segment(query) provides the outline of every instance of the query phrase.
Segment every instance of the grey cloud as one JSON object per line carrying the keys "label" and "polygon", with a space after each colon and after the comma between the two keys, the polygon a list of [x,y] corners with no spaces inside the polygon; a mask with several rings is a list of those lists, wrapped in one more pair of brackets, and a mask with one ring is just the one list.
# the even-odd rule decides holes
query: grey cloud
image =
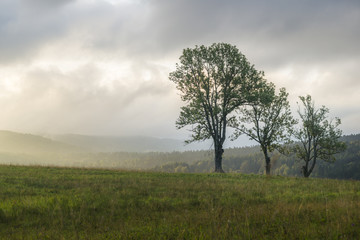
{"label": "grey cloud", "polygon": [[[334,1],[253,1],[151,1],[149,15],[139,16],[140,21],[136,24],[127,23],[133,31],[126,31],[128,38],[119,39],[119,43],[124,45],[129,56],[136,56],[149,58],[154,57],[159,58],[171,54],[178,54],[184,48],[193,46],[197,44],[209,44],[220,41],[229,42],[238,46],[243,52],[256,60],[262,65],[279,66],[285,62],[300,62],[305,63],[319,61],[327,61],[332,58],[345,58],[358,55],[360,50],[356,47],[360,34],[359,3],[355,1],[338,2]],[[121,29],[118,34],[125,34]]]}
{"label": "grey cloud", "polygon": [[[15,61],[26,62],[36,58],[38,52],[43,46],[56,39],[63,36],[66,32],[70,22],[62,8],[48,8],[38,11],[35,6],[29,7],[30,1],[26,5],[17,1],[6,0],[0,4],[5,5],[5,8],[0,8],[0,15],[4,15],[6,17],[0,19],[0,32],[1,36],[0,41],[0,50],[2,54],[0,56],[0,63],[5,64],[9,63],[10,64]],[[38,5],[42,6],[39,1]]]}
{"label": "grey cloud", "polygon": [[[16,129],[21,128],[30,131],[70,132],[100,134],[131,133],[140,135],[146,131],[153,134],[159,131],[148,126],[159,126],[163,124],[164,119],[169,119],[166,115],[170,112],[177,111],[172,102],[172,90],[169,84],[160,85],[158,81],[159,74],[148,65],[147,70],[151,72],[152,79],[145,82],[142,78],[130,85],[122,83],[128,79],[117,79],[111,88],[101,85],[102,76],[103,72],[95,66],[90,64],[65,73],[55,67],[48,69],[35,69],[25,75],[21,86],[20,93],[14,95],[9,98],[3,98],[0,105],[6,117],[0,120],[0,125],[5,126],[9,129]],[[170,130],[173,126],[173,118],[171,122]],[[7,119],[12,119],[12,121],[5,123]],[[138,70],[139,76],[141,78],[140,70]]]}
{"label": "grey cloud", "polygon": [[[59,104],[63,105],[67,104],[75,108],[78,106],[87,105],[91,107],[92,103],[100,101],[103,103],[111,105],[110,109],[116,105],[118,110],[121,107],[131,106],[131,102],[138,98],[142,98],[147,95],[151,96],[164,95],[168,95],[169,85],[162,86],[161,84],[156,83],[156,79],[145,81],[141,79],[129,85],[122,83],[130,80],[128,79],[122,79],[114,80],[112,87],[110,88],[101,84],[102,76],[103,72],[95,66],[90,64],[82,66],[75,70],[65,73],[56,68],[48,69],[39,69],[31,71],[27,76],[22,85],[23,97],[29,98],[29,104],[33,100],[45,98],[52,94],[57,97],[61,98]],[[156,78],[157,75],[153,73],[151,78]],[[139,79],[142,76],[138,75]]]}
{"label": "grey cloud", "polygon": [[[250,54],[257,53],[259,58],[266,58],[267,53],[276,62],[278,57],[283,61],[297,61],[299,57],[305,62],[312,60],[326,59],[330,56],[335,57],[352,54],[359,55],[359,49],[354,48],[360,36],[359,2],[347,2],[340,4],[335,1],[261,1],[238,1],[228,4],[218,1],[209,1],[213,4],[207,4],[203,1],[197,1],[198,4],[189,4],[182,8],[176,6],[172,10],[171,7],[161,10],[167,14],[163,17],[170,20],[165,23],[169,26],[162,35],[169,31],[169,38],[163,37],[172,45],[172,40],[192,38],[192,42],[223,41],[230,41],[237,45],[242,50]],[[202,11],[208,6],[210,7],[209,11]],[[177,20],[176,16],[183,16]],[[170,6],[174,6],[171,2]]]}
{"label": "grey cloud", "polygon": [[41,9],[48,10],[56,8],[62,7],[72,2],[76,2],[76,0],[35,0],[21,0],[21,2],[25,7],[30,8],[33,10],[35,9],[39,10]]}
{"label": "grey cloud", "polygon": [[[80,39],[89,50],[110,53],[115,51],[119,54],[123,53],[132,58],[158,58],[179,52],[183,48],[199,44],[208,44],[221,41],[230,42],[237,45],[241,50],[267,62],[270,57],[273,62],[294,61],[301,60],[305,62],[337,56],[342,57],[359,54],[359,50],[353,47],[360,37],[359,23],[360,9],[358,1],[285,1],[198,1],[174,1],[156,0],[130,4],[113,6],[101,1],[84,6],[80,4],[70,4],[65,11],[61,8],[72,1],[53,1],[33,0],[34,6],[49,6],[45,2],[51,2],[52,10],[48,10],[37,16],[22,16],[9,26],[4,34],[6,38],[0,44],[4,50],[9,49],[7,56],[11,55],[11,51],[17,52],[21,51],[25,53],[31,49],[39,48],[44,42],[49,43],[52,39],[64,37],[71,30],[87,33],[86,38]],[[21,7],[16,7],[14,14],[18,14]]]}
{"label": "grey cloud", "polygon": [[81,42],[84,49],[93,53],[101,54],[103,53],[108,54],[116,52],[129,52],[129,56],[138,50],[139,44],[133,46],[132,42],[137,42],[136,38],[144,39],[144,34],[138,33],[146,31],[139,25],[145,25],[146,20],[142,16],[146,10],[140,5],[113,6],[103,1],[94,2],[58,1],[32,0],[33,1],[5,0],[0,3],[0,33],[2,37],[0,39],[0,49],[2,53],[0,56],[0,64],[12,63],[15,61],[26,62],[36,58],[40,50],[45,46],[51,45],[51,43],[66,38],[71,34],[75,34],[77,38],[73,41]]}
{"label": "grey cloud", "polygon": [[12,6],[13,15],[18,15],[18,19],[8,27],[8,32],[3,33],[10,38],[0,45],[15,50],[20,46],[25,51],[47,41],[51,41],[51,37],[61,37],[70,29],[76,29],[80,31],[85,31],[92,36],[81,41],[88,41],[87,46],[94,50],[107,51],[113,51],[116,47],[130,56],[159,57],[173,51],[197,44],[208,44],[220,41],[231,42],[238,45],[246,52],[255,52],[259,49],[263,49],[262,53],[270,55],[275,54],[292,59],[292,55],[303,55],[304,61],[311,57],[328,56],[332,54],[343,55],[351,54],[359,51],[352,46],[360,37],[360,13],[358,1],[262,1],[178,1],[155,0],[126,5],[112,6],[101,1],[84,6],[80,4],[71,4],[64,12],[60,6],[68,4],[73,1],[55,1],[31,0],[27,5],[44,6],[52,6],[52,9],[37,16],[21,16],[20,11],[22,5],[14,4],[16,11]]}
{"label": "grey cloud", "polygon": [[[360,1],[309,1],[269,1],[201,0],[197,1],[183,0],[160,0],[132,1],[113,6],[105,1],[91,1],[1,0],[0,5],[0,64],[19,64],[25,66],[37,61],[45,48],[53,48],[52,53],[63,53],[63,59],[77,60],[77,55],[72,55],[72,50],[76,50],[81,57],[87,58],[83,67],[68,73],[56,66],[46,69],[31,69],[24,78],[23,92],[13,96],[13,108],[23,108],[40,128],[60,118],[62,114],[73,117],[57,122],[65,132],[71,125],[73,129],[100,129],[111,132],[111,128],[122,130],[116,125],[121,121],[124,129],[137,128],[147,132],[146,126],[160,127],[162,123],[169,128],[174,125],[180,103],[173,86],[167,78],[167,73],[172,69],[167,69],[156,63],[163,62],[175,66],[183,48],[216,42],[228,42],[237,46],[259,70],[264,70],[270,81],[275,82],[279,87],[286,86],[293,98],[307,93],[314,94],[314,99],[332,108],[350,123],[355,122],[354,114],[349,113],[344,103],[350,95],[354,103],[359,101],[356,91],[359,87],[358,75],[360,28]],[[97,61],[105,61],[110,60],[131,63],[128,76],[114,81],[111,88],[101,85],[104,74],[96,65]],[[276,73],[290,65],[294,76],[280,75]],[[306,81],[312,71],[320,73],[318,79],[310,83]],[[9,119],[14,119],[20,115],[2,104],[8,110]],[[152,79],[144,82],[142,73],[148,71]],[[30,124],[25,121],[16,123],[20,126]],[[141,118],[147,118],[147,123],[141,124]],[[128,122],[132,115],[136,120]],[[356,105],[350,107],[358,112]],[[98,123],[107,123],[100,127]],[[162,120],[156,117],[162,115]]]}

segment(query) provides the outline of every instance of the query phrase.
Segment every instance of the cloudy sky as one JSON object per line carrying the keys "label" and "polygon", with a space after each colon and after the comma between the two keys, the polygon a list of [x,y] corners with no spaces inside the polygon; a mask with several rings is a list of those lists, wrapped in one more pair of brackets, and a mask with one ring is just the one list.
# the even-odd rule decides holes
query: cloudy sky
{"label": "cloudy sky", "polygon": [[186,136],[188,132],[176,130],[175,125],[181,103],[174,84],[168,80],[168,74],[175,69],[175,65],[184,48],[217,42],[226,42],[237,46],[240,50],[257,69],[264,71],[267,79],[280,87],[286,87],[294,110],[298,95],[311,94],[317,106],[324,105],[330,108],[331,116],[339,116],[342,120],[341,129],[347,134],[360,132],[360,1],[319,0],[285,1],[191,0],[0,0],[0,129],[32,133],[70,133],[112,135],[144,135],[176,138]]}

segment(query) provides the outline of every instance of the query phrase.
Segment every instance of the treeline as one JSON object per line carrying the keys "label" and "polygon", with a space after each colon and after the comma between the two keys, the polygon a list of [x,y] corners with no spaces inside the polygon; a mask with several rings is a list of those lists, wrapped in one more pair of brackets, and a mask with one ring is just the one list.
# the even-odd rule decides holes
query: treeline
{"label": "treeline", "polygon": [[[341,138],[347,144],[347,150],[336,155],[336,161],[331,163],[320,161],[315,168],[312,176],[315,177],[326,178],[349,179],[355,179],[360,180],[360,135],[352,135]],[[225,171],[230,172],[253,174],[263,174],[265,169],[265,163],[259,147],[248,147],[244,148],[226,149],[224,155],[223,166]],[[276,152],[272,157],[273,161],[272,170],[272,175],[295,176],[302,176],[301,168],[301,164],[293,154],[286,156]],[[209,155],[209,159],[200,160],[193,163],[179,162],[174,162],[159,166],[154,169],[158,171],[175,172],[211,172],[213,168],[213,159]]]}

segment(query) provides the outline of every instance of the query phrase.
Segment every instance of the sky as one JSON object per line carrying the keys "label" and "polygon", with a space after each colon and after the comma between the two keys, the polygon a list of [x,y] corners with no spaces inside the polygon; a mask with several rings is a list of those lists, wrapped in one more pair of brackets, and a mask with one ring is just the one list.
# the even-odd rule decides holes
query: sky
{"label": "sky", "polygon": [[330,109],[330,117],[341,117],[342,123],[341,128],[344,134],[360,133],[360,1],[312,0],[263,0],[257,1],[223,0],[38,0],[0,0],[0,129],[30,133],[54,134],[71,133],[94,135],[142,135],[169,138],[184,138],[190,134],[185,130],[176,130],[175,123],[183,104],[174,84],[168,78],[170,72],[174,70],[183,49],[220,42],[225,42],[237,46],[255,68],[264,72],[267,80],[287,89],[290,102],[296,115],[298,96],[311,95],[315,101],[316,106],[324,105]]}

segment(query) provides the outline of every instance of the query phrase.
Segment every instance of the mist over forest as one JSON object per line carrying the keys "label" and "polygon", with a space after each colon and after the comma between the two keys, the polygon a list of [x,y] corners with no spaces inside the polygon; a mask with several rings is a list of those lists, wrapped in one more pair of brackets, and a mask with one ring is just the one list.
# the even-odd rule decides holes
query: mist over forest
{"label": "mist over forest", "polygon": [[[147,137],[117,137],[74,135],[54,135],[50,138],[37,135],[17,133],[8,131],[0,131],[0,164],[56,166],[93,168],[106,168],[128,170],[140,170],[166,172],[175,172],[192,173],[213,172],[214,156],[212,149],[203,150],[186,149],[183,142],[179,140]],[[360,134],[344,136],[341,140],[346,142],[347,149],[344,153],[336,154],[336,163],[328,163],[320,161],[314,170],[313,177],[337,178],[342,179],[360,179]],[[229,148],[225,149],[223,163],[225,172],[255,174],[264,174],[264,159],[259,146],[245,146],[247,147]],[[273,161],[272,174],[286,176],[301,176],[301,164],[294,155],[286,156],[276,152],[272,156]]]}

